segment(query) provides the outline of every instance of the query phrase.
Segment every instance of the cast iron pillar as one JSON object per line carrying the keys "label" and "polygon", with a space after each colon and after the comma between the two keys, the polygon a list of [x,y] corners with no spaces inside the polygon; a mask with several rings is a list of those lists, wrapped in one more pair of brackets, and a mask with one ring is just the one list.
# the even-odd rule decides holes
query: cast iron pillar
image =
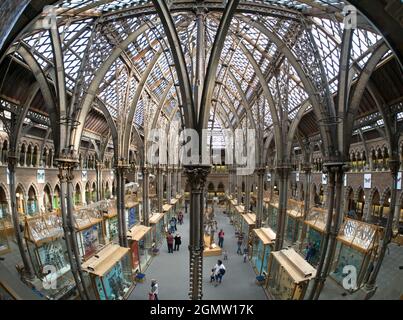
{"label": "cast iron pillar", "polygon": [[23,242],[23,237],[21,233],[20,223],[19,218],[19,213],[17,212],[16,197],[16,185],[15,170],[18,159],[17,155],[13,152],[9,150],[8,155],[9,184],[11,205],[11,212],[14,228],[17,243],[22,260],[24,268],[24,276],[30,279],[33,279],[34,275],[30,262],[27,256]]}
{"label": "cast iron pillar", "polygon": [[246,175],[245,178],[245,213],[248,213],[250,210],[250,192],[251,190],[250,185],[251,177],[250,175]]}
{"label": "cast iron pillar", "polygon": [[172,170],[170,166],[167,166],[167,201],[169,205],[171,203],[172,195]]}
{"label": "cast iron pillar", "polygon": [[[303,221],[305,221],[309,212],[310,206],[311,195],[310,194],[312,179],[312,167],[310,163],[304,163],[302,167],[303,171],[304,171],[305,179],[304,202]],[[302,227],[300,241],[300,250],[302,250],[302,248],[306,235],[307,229],[307,225],[304,223],[302,223]]]}
{"label": "cast iron pillar", "polygon": [[263,167],[260,168],[256,170],[256,171],[258,179],[257,188],[257,197],[256,218],[256,227],[257,229],[262,227],[263,215],[263,211],[264,183],[264,179],[266,171],[267,170]]}
{"label": "cast iron pillar", "polygon": [[65,238],[68,256],[69,258],[71,270],[81,299],[85,300],[89,300],[89,296],[81,266],[81,259],[78,248],[77,242],[76,231],[74,227],[73,200],[73,187],[72,183],[74,178],[73,170],[79,162],[74,159],[62,157],[64,158],[56,159],[58,165],[59,171],[58,177],[60,182],[60,199],[62,222]]}
{"label": "cast iron pillar", "polygon": [[101,201],[103,197],[102,186],[102,166],[103,166],[102,162],[98,161],[96,161],[96,186],[97,190],[96,191],[97,201]]}
{"label": "cast iron pillar", "polygon": [[149,226],[149,216],[150,212],[149,203],[149,169],[145,164],[142,169],[143,181],[143,192],[142,196],[143,208],[143,223],[145,226]]}
{"label": "cast iron pillar", "polygon": [[157,198],[158,212],[162,213],[163,211],[163,170],[162,166],[158,166],[157,172],[158,178],[157,176],[158,181],[157,186],[157,191],[158,193]]}
{"label": "cast iron pillar", "polygon": [[204,205],[204,201],[203,197],[205,184],[207,177],[210,172],[211,168],[209,165],[187,165],[183,167],[191,189],[190,196],[190,229],[189,252],[190,262],[189,269],[190,273],[189,296],[190,300],[201,300],[203,295],[202,291],[203,275],[203,252],[204,248],[203,229]]}
{"label": "cast iron pillar", "polygon": [[125,210],[125,174],[129,167],[129,166],[125,164],[123,160],[120,160],[115,167],[116,181],[116,192],[117,202],[116,200],[117,208],[118,230],[119,238],[119,242],[120,246],[124,247],[128,247],[127,232],[127,228]]}
{"label": "cast iron pillar", "polygon": [[375,293],[377,288],[376,283],[377,277],[381,268],[384,257],[388,247],[392,239],[393,235],[393,224],[394,212],[393,208],[395,208],[397,197],[398,171],[399,173],[400,161],[397,159],[390,159],[389,162],[390,171],[392,176],[391,197],[389,214],[384,232],[384,237],[380,251],[376,263],[372,272],[369,277],[364,289],[366,292],[365,300],[370,299]]}
{"label": "cast iron pillar", "polygon": [[279,178],[279,202],[278,213],[277,228],[275,246],[275,251],[281,250],[283,248],[285,228],[286,213],[287,207],[288,180],[290,171],[291,171],[291,167],[287,164],[280,165],[282,166],[277,166],[275,170],[276,174]]}

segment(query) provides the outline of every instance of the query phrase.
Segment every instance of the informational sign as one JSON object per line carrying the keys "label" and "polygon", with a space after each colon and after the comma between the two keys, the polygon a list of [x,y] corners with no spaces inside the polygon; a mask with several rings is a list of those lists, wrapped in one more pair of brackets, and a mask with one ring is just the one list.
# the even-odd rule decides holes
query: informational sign
{"label": "informational sign", "polygon": [[300,180],[300,174],[298,171],[296,174],[296,182],[299,182]]}
{"label": "informational sign", "polygon": [[271,180],[271,173],[267,173],[267,181],[270,182]]}
{"label": "informational sign", "polygon": [[372,174],[368,173],[370,174],[364,174],[364,188],[369,189],[371,188],[372,178]]}
{"label": "informational sign", "polygon": [[85,169],[84,171],[83,169],[81,177],[82,182],[87,182],[88,180],[88,173]]}
{"label": "informational sign", "polygon": [[45,170],[43,169],[38,169],[37,172],[37,183],[40,184],[44,184],[45,182]]}
{"label": "informational sign", "polygon": [[136,209],[137,208],[133,207],[128,210],[128,227],[129,229],[133,227],[136,223],[137,222],[136,215]]}
{"label": "informational sign", "polygon": [[322,176],[322,185],[327,185],[328,181],[328,175],[323,173]]}
{"label": "informational sign", "polygon": [[402,172],[398,172],[397,179],[397,190],[401,190],[402,186]]}

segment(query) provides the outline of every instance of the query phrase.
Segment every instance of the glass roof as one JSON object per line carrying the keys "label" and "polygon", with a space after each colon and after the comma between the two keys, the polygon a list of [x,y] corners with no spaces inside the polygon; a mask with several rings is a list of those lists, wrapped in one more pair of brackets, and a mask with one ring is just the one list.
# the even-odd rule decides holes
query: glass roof
{"label": "glass roof", "polygon": [[[303,44],[300,40],[309,36],[304,24],[307,20],[312,26],[310,30],[324,68],[331,94],[337,92],[339,65],[343,24],[341,12],[345,2],[332,0],[295,1],[279,0],[240,1],[240,6],[252,5],[267,6],[271,14],[258,15],[248,12],[236,14],[232,21],[229,33],[225,40],[217,71],[210,118],[214,145],[221,146],[224,142],[223,135],[218,133],[224,128],[237,128],[248,113],[252,115],[256,127],[263,128],[267,134],[272,124],[272,116],[269,110],[269,103],[253,66],[253,60],[265,78],[277,109],[286,108],[289,120],[293,120],[299,109],[309,98],[302,82],[293,66],[271,39],[247,21],[257,21],[280,38],[298,58]],[[132,103],[143,77],[146,72],[145,85],[135,105],[134,125],[142,132],[145,125],[152,123],[155,116],[159,117],[158,125],[169,126],[170,121],[180,121],[183,116],[178,99],[178,84],[172,55],[170,51],[164,29],[155,13],[139,14],[135,10],[152,5],[151,1],[131,0],[64,0],[56,6],[61,36],[67,88],[79,105],[91,83],[111,53],[134,32],[139,32],[138,36],[127,46],[107,70],[96,94],[100,100],[104,102],[112,117],[116,119],[125,108],[124,103]],[[173,16],[193,87],[195,79],[197,44],[197,33],[196,16],[193,11],[175,12]],[[27,45],[45,72],[51,77],[54,66],[51,41],[47,30],[35,30],[20,39]],[[382,38],[370,30],[358,29],[354,33],[351,59],[362,68],[371,55],[371,48]],[[221,17],[220,11],[205,12],[205,54],[208,61]],[[129,91],[129,98],[121,100],[122,86]],[[130,77],[119,72],[123,67],[130,71]],[[171,1],[173,7],[179,2]],[[215,108],[218,112],[213,116]],[[21,59],[16,53],[16,58]]]}

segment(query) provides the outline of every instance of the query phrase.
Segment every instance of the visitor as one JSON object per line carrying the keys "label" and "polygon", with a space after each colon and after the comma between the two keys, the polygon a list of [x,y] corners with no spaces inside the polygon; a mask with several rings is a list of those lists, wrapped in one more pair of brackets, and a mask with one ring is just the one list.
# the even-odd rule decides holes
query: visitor
{"label": "visitor", "polygon": [[172,218],[172,219],[174,223],[174,230],[177,231],[177,219],[174,215]]}
{"label": "visitor", "polygon": [[228,252],[225,250],[223,250],[223,260],[228,260]]}
{"label": "visitor", "polygon": [[224,265],[221,260],[218,260],[216,265],[215,265],[213,269],[214,269],[214,274],[216,283],[215,287],[216,286],[223,281],[222,280],[222,279],[226,271],[226,269]]}
{"label": "visitor", "polygon": [[243,259],[244,263],[246,263],[248,255],[248,249],[246,248],[244,248]]}
{"label": "visitor", "polygon": [[242,255],[242,249],[241,249],[243,242],[243,233],[240,233],[238,237],[237,243],[238,247],[237,250],[237,254]]}
{"label": "visitor", "polygon": [[183,214],[181,210],[178,215],[178,221],[181,226],[183,223]]}
{"label": "visitor", "polygon": [[218,245],[222,248],[223,248],[224,236],[224,232],[222,228],[218,234],[219,242],[218,240]]}
{"label": "visitor", "polygon": [[175,220],[173,218],[171,219],[169,225],[170,223],[170,233],[174,233],[176,230]]}
{"label": "visitor", "polygon": [[167,242],[168,249],[168,253],[173,253],[173,250],[174,238],[171,232],[169,232],[166,238]]}
{"label": "visitor", "polygon": [[211,271],[210,278],[210,283],[214,282],[215,280],[215,270],[214,267]]}
{"label": "visitor", "polygon": [[158,284],[157,280],[153,279],[152,281],[151,279],[151,290],[149,294],[149,300],[159,300],[158,297]]}
{"label": "visitor", "polygon": [[181,244],[181,235],[180,237],[179,233],[177,233],[174,239],[174,251],[179,251],[179,248]]}

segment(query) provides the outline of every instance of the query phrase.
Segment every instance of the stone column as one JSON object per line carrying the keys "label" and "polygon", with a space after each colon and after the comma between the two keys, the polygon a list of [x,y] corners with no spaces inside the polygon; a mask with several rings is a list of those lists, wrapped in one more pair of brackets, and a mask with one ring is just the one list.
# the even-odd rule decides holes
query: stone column
{"label": "stone column", "polygon": [[264,187],[264,179],[266,171],[264,167],[260,167],[262,168],[257,169],[257,175],[258,179],[257,186],[258,187],[257,194],[257,198],[256,217],[256,228],[260,228],[262,227],[263,213],[263,207]]}
{"label": "stone column", "polygon": [[72,203],[73,199],[72,193],[73,169],[76,165],[76,162],[72,159],[64,158],[58,160],[59,173],[58,176],[60,183],[60,206],[62,218],[62,223],[69,260],[72,273],[81,299],[89,299],[89,297],[81,267],[81,259],[77,244],[76,233],[74,227],[74,220]]}
{"label": "stone column", "polygon": [[189,271],[190,280],[189,291],[189,298],[192,300],[201,300],[203,295],[202,289],[203,277],[203,252],[204,248],[203,229],[204,205],[204,201],[203,196],[205,183],[208,175],[210,173],[211,167],[206,165],[188,165],[184,167],[184,171],[187,177],[191,189],[190,196],[190,228],[189,251],[190,260]]}
{"label": "stone column", "polygon": [[167,201],[169,205],[171,203],[172,195],[172,170],[168,165],[167,170]]}
{"label": "stone column", "polygon": [[10,150],[8,153],[8,158],[9,180],[10,197],[11,207],[11,212],[14,228],[15,235],[18,247],[21,257],[24,268],[25,276],[31,280],[34,276],[34,272],[31,265],[26,252],[23,242],[23,236],[21,232],[20,226],[19,213],[17,212],[16,197],[16,187],[15,176],[16,178],[15,170],[18,160],[16,153]]}
{"label": "stone column", "polygon": [[275,251],[281,250],[283,248],[285,228],[286,215],[287,205],[288,195],[287,197],[288,189],[288,180],[291,169],[289,165],[284,163],[280,166],[276,166],[276,175],[278,175],[279,181],[279,203],[278,212],[277,227],[275,247]]}
{"label": "stone column", "polygon": [[250,209],[250,192],[251,186],[250,188],[252,176],[248,175],[246,175],[245,178],[245,213],[248,213]]}
{"label": "stone column", "polygon": [[102,199],[103,197],[102,192],[103,194],[102,187],[102,162],[98,161],[96,161],[96,197],[97,201],[103,200]]}
{"label": "stone column", "polygon": [[240,205],[242,202],[242,176],[238,175],[237,173],[237,169],[235,169],[236,185],[236,189],[237,205]]}
{"label": "stone column", "polygon": [[163,170],[162,166],[159,166],[157,170],[157,176],[158,174],[157,180],[158,178],[157,189],[158,194],[157,196],[158,208],[158,212],[162,213],[163,211]]}

